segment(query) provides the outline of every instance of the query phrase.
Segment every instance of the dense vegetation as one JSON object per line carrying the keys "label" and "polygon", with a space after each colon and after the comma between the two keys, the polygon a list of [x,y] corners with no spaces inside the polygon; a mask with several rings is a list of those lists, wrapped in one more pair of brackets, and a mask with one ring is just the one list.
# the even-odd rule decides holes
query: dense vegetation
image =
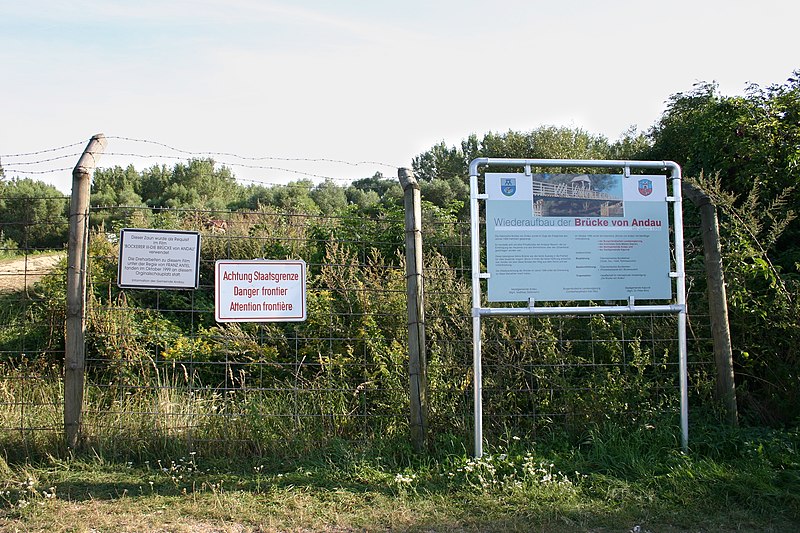
{"label": "dense vegetation", "polygon": [[665,113],[649,133],[650,144],[642,153],[645,158],[680,160],[686,175],[694,177],[720,208],[724,260],[740,403],[744,414],[753,422],[778,424],[797,423],[800,416],[800,332],[798,300],[800,222],[796,218],[800,202],[796,193],[800,168],[800,70],[784,83],[768,87],[750,86],[743,97],[720,96],[713,84],[699,83],[690,92],[673,95]]}
{"label": "dense vegetation", "polygon": [[21,179],[8,182],[0,180],[0,254],[21,250],[51,249],[63,247],[67,239],[68,224],[67,220],[68,210],[68,203],[55,187],[30,179]]}

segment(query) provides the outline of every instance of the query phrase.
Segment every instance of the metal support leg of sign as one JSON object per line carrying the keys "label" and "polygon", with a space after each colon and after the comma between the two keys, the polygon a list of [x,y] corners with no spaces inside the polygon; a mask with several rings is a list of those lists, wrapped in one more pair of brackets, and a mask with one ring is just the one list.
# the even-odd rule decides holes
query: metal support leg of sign
{"label": "metal support leg of sign", "polygon": [[[564,159],[513,159],[477,158],[470,163],[470,186],[472,294],[474,402],[474,456],[480,458],[483,454],[483,408],[481,322],[483,316],[554,315],[571,315],[660,313],[677,315],[679,366],[681,443],[684,452],[688,450],[688,393],[686,324],[687,315],[685,289],[683,222],[681,191],[681,169],[675,162],[667,161],[568,160]],[[481,252],[479,200],[486,200],[490,195],[479,190],[479,170],[481,166],[513,167],[525,169],[525,175],[530,176],[530,167],[561,167],[622,168],[626,177],[631,177],[630,169],[653,169],[668,172],[672,185],[672,195],[664,199],[673,204],[673,221],[674,271],[668,275],[675,281],[674,303],[660,305],[636,305],[634,296],[629,296],[625,305],[550,307],[536,307],[534,298],[525,298],[527,307],[483,307],[481,279],[490,279],[491,272],[481,272]]]}
{"label": "metal support leg of sign", "polygon": [[472,316],[473,340],[473,367],[474,389],[474,441],[475,457],[480,458],[483,454],[482,403],[482,372],[481,349],[481,316],[479,311],[481,299],[480,241],[479,206],[478,201],[481,196],[478,192],[478,179],[477,172],[471,173],[470,182],[471,198],[470,202],[471,220],[471,242],[472,284],[473,309]]}
{"label": "metal support leg of sign", "polygon": [[678,315],[679,361],[679,366],[681,418],[681,439],[683,452],[688,452],[688,371],[687,334],[686,330],[687,320],[687,313],[685,279],[684,236],[682,206],[681,168],[676,164],[670,162],[670,168],[672,183],[673,220],[675,256],[676,302],[680,308]]}

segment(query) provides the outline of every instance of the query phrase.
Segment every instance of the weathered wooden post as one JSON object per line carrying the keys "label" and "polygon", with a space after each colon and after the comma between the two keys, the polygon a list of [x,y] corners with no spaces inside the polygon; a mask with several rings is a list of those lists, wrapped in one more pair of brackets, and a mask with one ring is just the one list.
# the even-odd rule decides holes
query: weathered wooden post
{"label": "weathered wooden post", "polygon": [[90,189],[91,178],[97,162],[106,147],[106,140],[103,134],[97,134],[92,137],[73,171],[73,181],[69,217],[68,261],[67,277],[64,386],[64,420],[66,443],[71,450],[77,446],[81,426],[84,383],[85,357],[85,321],[88,232]]}
{"label": "weathered wooden post", "polygon": [[421,222],[421,199],[419,185],[411,170],[401,167],[398,171],[398,177],[404,192],[407,299],[409,348],[410,412],[410,425],[414,447],[419,453],[425,449],[427,426],[427,403],[426,348],[423,291],[423,264]]}
{"label": "weathered wooden post", "polygon": [[735,387],[732,350],[721,249],[717,211],[709,196],[690,184],[683,181],[683,192],[699,210],[701,218],[701,231],[703,242],[705,268],[707,279],[709,306],[716,368],[716,378],[715,393],[717,398],[723,405],[727,423],[732,426],[738,426],[738,412]]}

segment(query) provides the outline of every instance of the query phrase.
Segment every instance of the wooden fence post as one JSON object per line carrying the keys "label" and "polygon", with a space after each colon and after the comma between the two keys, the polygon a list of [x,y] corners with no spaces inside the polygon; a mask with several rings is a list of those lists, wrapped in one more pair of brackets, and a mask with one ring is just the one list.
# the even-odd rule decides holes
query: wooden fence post
{"label": "wooden fence post", "polygon": [[66,444],[70,449],[74,449],[78,443],[82,417],[85,359],[85,321],[88,231],[90,191],[91,177],[98,159],[106,147],[106,139],[101,133],[92,137],[73,171],[73,182],[69,215],[69,230],[66,306],[64,388],[64,421]]}
{"label": "wooden fence post", "polygon": [[423,264],[421,222],[421,200],[419,184],[409,169],[399,168],[398,177],[404,192],[407,299],[409,348],[410,408],[410,424],[413,443],[416,451],[420,452],[425,449],[427,428],[427,401],[426,350],[423,292]]}
{"label": "wooden fence post", "polygon": [[732,426],[738,426],[738,412],[734,376],[733,360],[721,249],[717,211],[709,196],[690,184],[683,181],[683,192],[699,210],[701,218],[701,232],[703,241],[704,259],[707,281],[709,305],[716,369],[715,395],[723,406],[727,423]]}

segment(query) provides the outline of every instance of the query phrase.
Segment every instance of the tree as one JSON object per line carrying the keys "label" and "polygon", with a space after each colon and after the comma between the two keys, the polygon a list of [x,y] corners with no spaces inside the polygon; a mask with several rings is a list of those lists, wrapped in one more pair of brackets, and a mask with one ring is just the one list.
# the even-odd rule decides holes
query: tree
{"label": "tree", "polygon": [[742,96],[722,96],[714,83],[698,83],[690,91],[672,96],[663,115],[648,133],[653,145],[642,153],[646,159],[672,159],[682,165],[685,176],[699,178],[696,182],[713,200],[720,213],[720,226],[734,358],[741,412],[761,423],[790,423],[800,414],[797,371],[799,357],[800,329],[797,320],[800,291],[798,276],[800,225],[794,215],[800,210],[800,199],[793,192],[798,180],[797,173],[800,162],[800,71],[796,71],[785,83],[764,88],[751,84]]}
{"label": "tree", "polygon": [[441,207],[452,206],[456,201],[466,205],[466,201],[469,197],[469,185],[464,180],[451,178],[452,179],[438,179],[430,181],[423,181],[420,185],[421,194],[424,199],[434,205]]}
{"label": "tree", "polygon": [[172,178],[172,171],[165,165],[160,166],[156,165],[141,172],[140,187],[138,193],[148,206],[159,207],[161,204],[163,193],[169,184]]}
{"label": "tree", "polygon": [[68,228],[67,212],[69,200],[54,187],[42,182],[26,178],[0,182],[0,226],[4,239],[11,239],[22,249],[28,250],[61,248],[66,243]]}
{"label": "tree", "polygon": [[150,206],[216,209],[225,209],[231,204],[239,200],[239,188],[231,171],[226,167],[217,167],[213,159],[193,159],[186,163],[177,163],[171,170],[164,166],[155,166],[142,172],[139,189],[135,191]]}
{"label": "tree", "polygon": [[310,193],[314,186],[313,182],[309,179],[301,179],[284,185],[275,185],[263,191],[264,193],[262,206],[270,205],[284,211],[296,213],[305,213],[314,214],[319,213],[319,208],[310,195]]}
{"label": "tree", "polygon": [[165,194],[166,200],[165,205],[177,207],[201,207],[209,209],[225,209],[234,197],[233,192],[236,187],[235,180],[230,170],[226,167],[217,168],[213,159],[194,159],[186,163],[176,163],[173,172],[172,181]]}
{"label": "tree", "polygon": [[412,165],[416,178],[421,181],[446,180],[455,177],[462,177],[467,175],[469,161],[462,148],[454,147],[449,147],[442,141],[429,149],[412,160]]}
{"label": "tree", "polygon": [[124,168],[117,166],[107,169],[99,169],[95,171],[91,187],[91,204],[96,205],[112,206],[127,205],[142,205],[142,199],[137,191],[141,189],[141,176],[131,164]]}
{"label": "tree", "polygon": [[372,177],[359,179],[352,182],[348,189],[353,189],[365,192],[374,192],[381,200],[385,200],[388,195],[395,197],[398,190],[402,198],[402,191],[398,181],[394,179],[384,177],[382,173],[376,172]]}
{"label": "tree", "polygon": [[351,186],[345,190],[348,203],[355,205],[362,209],[370,209],[380,204],[381,198],[377,192],[373,190],[364,190]]}
{"label": "tree", "polygon": [[642,143],[642,138],[631,131],[626,141],[612,146],[604,136],[592,135],[580,129],[546,126],[527,132],[510,131],[501,134],[489,132],[480,139],[473,134],[456,146],[449,147],[442,141],[427,151],[414,158],[412,164],[415,174],[420,181],[423,198],[440,207],[447,207],[455,201],[461,202],[463,206],[460,213],[462,217],[467,215],[469,202],[468,165],[475,157],[542,159],[611,159],[613,155],[631,152]]}
{"label": "tree", "polygon": [[[766,201],[797,185],[797,172],[800,167],[800,69],[783,84],[762,88],[755,84],[748,86],[744,96],[720,96],[717,84],[704,82],[695,85],[691,91],[674,95],[670,98],[666,111],[648,134],[653,146],[643,154],[646,158],[658,160],[667,159],[679,162],[686,176],[719,175],[723,189],[743,199],[747,197],[757,181],[762,199]],[[800,251],[795,243],[800,235],[800,224],[796,221],[786,231],[774,251],[774,256],[784,269],[792,269],[800,259]],[[786,204],[787,211],[800,212],[800,198],[794,194]]]}
{"label": "tree", "polygon": [[612,144],[610,152],[610,159],[623,160],[633,160],[638,159],[650,149],[650,142],[646,133],[638,131],[636,127],[632,126],[616,141]]}
{"label": "tree", "polygon": [[610,144],[604,136],[590,134],[581,129],[574,129],[562,127],[546,126],[524,133],[510,131],[501,135],[490,133],[484,137],[478,148],[478,157],[526,158],[537,159],[608,159],[610,155]]}
{"label": "tree", "polygon": [[336,185],[332,180],[326,179],[325,181],[317,185],[311,190],[309,194],[324,215],[329,215],[336,214],[347,206],[347,198],[344,188]]}

